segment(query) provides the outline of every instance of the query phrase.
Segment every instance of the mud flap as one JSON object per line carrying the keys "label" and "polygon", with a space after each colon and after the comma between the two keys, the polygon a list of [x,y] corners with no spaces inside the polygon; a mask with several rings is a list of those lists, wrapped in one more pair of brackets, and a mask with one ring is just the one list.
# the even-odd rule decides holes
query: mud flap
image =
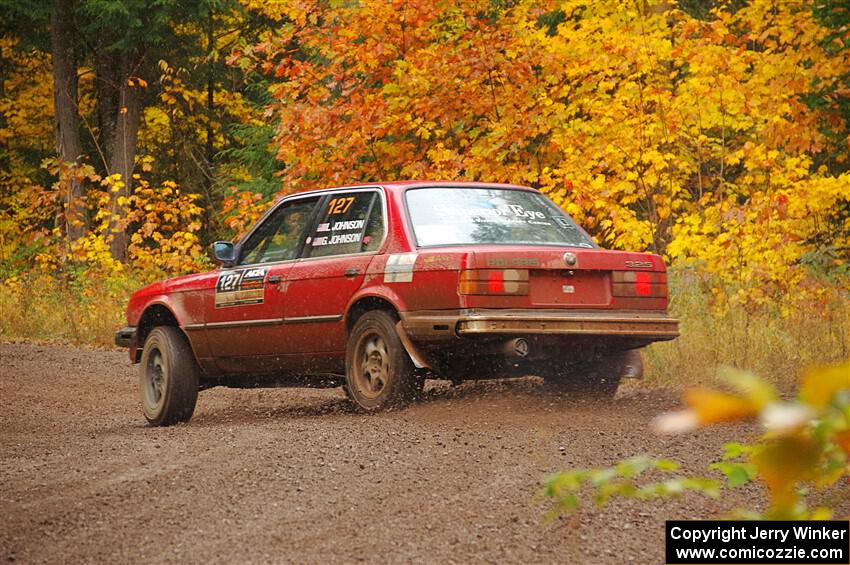
{"label": "mud flap", "polygon": [[401,321],[398,321],[395,327],[398,335],[407,353],[414,365],[418,369],[431,369],[430,365],[416,348],[409,338],[405,330]]}

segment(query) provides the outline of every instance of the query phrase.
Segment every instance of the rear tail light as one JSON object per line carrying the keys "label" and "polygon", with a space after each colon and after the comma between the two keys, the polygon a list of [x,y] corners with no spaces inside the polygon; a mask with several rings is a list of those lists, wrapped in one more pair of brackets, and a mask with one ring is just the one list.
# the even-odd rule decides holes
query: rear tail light
{"label": "rear tail light", "polygon": [[480,269],[478,270],[464,270],[460,272],[459,293],[463,295],[529,295],[529,270],[505,269]]}
{"label": "rear tail light", "polygon": [[612,294],[616,297],[644,297],[659,298],[667,296],[667,278],[666,273],[631,271],[614,271],[612,274]]}

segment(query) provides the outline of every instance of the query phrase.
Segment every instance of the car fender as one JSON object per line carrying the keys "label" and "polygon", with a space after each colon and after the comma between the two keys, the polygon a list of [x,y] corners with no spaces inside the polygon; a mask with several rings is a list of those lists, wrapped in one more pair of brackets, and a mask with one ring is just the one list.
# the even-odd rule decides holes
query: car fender
{"label": "car fender", "polygon": [[397,312],[403,312],[407,310],[406,304],[403,298],[392,289],[386,286],[381,285],[379,286],[373,286],[363,287],[354,294],[348,303],[345,310],[345,319],[347,319],[352,306],[360,300],[366,298],[377,298],[382,299],[388,302],[395,308]]}
{"label": "car fender", "polygon": [[[175,319],[179,328],[186,337],[197,361],[208,370],[210,369],[202,362],[209,354],[205,336],[203,331],[187,331],[193,329],[192,324],[188,322],[192,319],[180,298],[181,293],[171,296],[162,294],[146,297],[137,304],[131,303],[132,312],[128,308],[128,321],[132,326],[137,327],[145,311],[155,306],[160,306],[166,309]],[[137,362],[144,343],[137,343],[136,347],[131,348],[130,357],[133,362]],[[195,330],[202,330],[203,324],[197,324]]]}
{"label": "car fender", "polygon": [[188,316],[182,304],[182,301],[172,299],[169,295],[162,294],[146,297],[142,297],[136,304],[133,300],[128,309],[128,323],[132,326],[138,326],[142,316],[148,309],[154,306],[161,306],[168,310],[175,318],[179,327],[183,328],[188,318]]}

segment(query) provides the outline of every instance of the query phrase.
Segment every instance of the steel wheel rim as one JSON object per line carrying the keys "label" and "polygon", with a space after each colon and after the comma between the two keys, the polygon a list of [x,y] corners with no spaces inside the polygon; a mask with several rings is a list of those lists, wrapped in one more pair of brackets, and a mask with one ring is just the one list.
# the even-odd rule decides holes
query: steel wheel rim
{"label": "steel wheel rim", "polygon": [[375,399],[381,396],[388,385],[390,372],[389,359],[386,343],[382,336],[376,333],[369,333],[362,336],[357,343],[355,359],[353,370],[354,382],[358,394],[370,399]]}
{"label": "steel wheel rim", "polygon": [[165,392],[165,386],[167,379],[167,368],[163,357],[158,347],[151,350],[145,369],[143,387],[144,397],[147,405],[152,409],[156,409],[161,405]]}

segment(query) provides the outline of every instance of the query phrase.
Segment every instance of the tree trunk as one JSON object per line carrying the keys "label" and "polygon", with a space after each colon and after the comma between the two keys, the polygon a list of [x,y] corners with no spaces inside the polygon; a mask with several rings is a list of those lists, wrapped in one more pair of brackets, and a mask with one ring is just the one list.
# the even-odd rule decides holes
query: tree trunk
{"label": "tree trunk", "polygon": [[109,174],[120,174],[124,184],[122,188],[112,194],[110,232],[112,236],[111,253],[114,258],[121,261],[126,260],[128,241],[124,214],[118,202],[119,197],[127,197],[131,194],[141,107],[141,87],[132,78],[132,66],[126,59],[120,74],[119,102],[114,131],[109,149]]}
{"label": "tree trunk", "polygon": [[107,45],[113,39],[104,37],[99,37],[97,46],[94,51],[95,91],[98,122],[98,134],[95,140],[100,154],[99,171],[104,174],[108,174],[109,164],[108,157],[114,135],[119,106],[119,83],[121,76],[120,58],[114,53],[108,50]]}
{"label": "tree trunk", "polygon": [[215,58],[213,54],[216,48],[215,41],[214,16],[212,4],[210,4],[207,26],[207,55],[208,59],[207,72],[207,117],[205,165],[208,169],[202,172],[204,185],[207,190],[211,188],[212,168],[214,156],[214,138],[213,121],[215,116],[214,97],[215,88],[214,79],[214,72]]}
{"label": "tree trunk", "polygon": [[[51,37],[55,114],[55,141],[57,156],[61,162],[79,166],[82,153],[82,147],[79,129],[79,118],[77,106],[77,73],[74,49],[74,36],[73,21],[74,5],[73,0],[55,0],[52,15]],[[65,234],[70,241],[80,238],[85,234],[87,228],[82,184],[73,170],[60,174],[60,187],[63,192],[62,199],[65,207],[63,221]]]}

